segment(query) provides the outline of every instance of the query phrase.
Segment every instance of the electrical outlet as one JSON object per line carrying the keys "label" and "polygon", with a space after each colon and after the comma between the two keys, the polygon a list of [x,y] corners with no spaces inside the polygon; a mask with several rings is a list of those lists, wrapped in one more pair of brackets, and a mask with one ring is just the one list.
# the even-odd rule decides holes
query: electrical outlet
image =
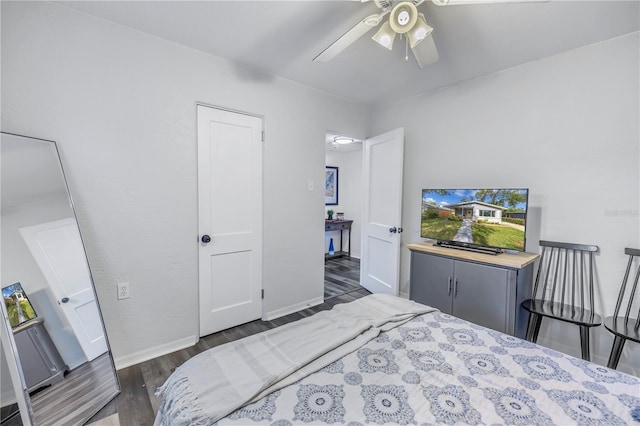
{"label": "electrical outlet", "polygon": [[130,298],[130,290],[129,283],[127,282],[122,282],[117,285],[117,299],[120,300]]}

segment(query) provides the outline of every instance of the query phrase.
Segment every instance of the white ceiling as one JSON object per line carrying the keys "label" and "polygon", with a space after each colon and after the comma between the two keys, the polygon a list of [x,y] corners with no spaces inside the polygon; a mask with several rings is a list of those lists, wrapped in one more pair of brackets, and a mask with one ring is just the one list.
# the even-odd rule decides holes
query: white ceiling
{"label": "white ceiling", "polygon": [[370,40],[375,30],[364,36],[328,63],[313,62],[313,58],[360,20],[379,11],[373,2],[341,1],[152,1],[61,1],[56,3],[168,40],[241,63],[360,103],[369,104],[404,98],[512,67],[565,51],[639,30],[640,10],[638,0],[616,1],[579,1],[553,0],[547,3],[485,4],[437,7],[428,0],[418,7],[434,30],[433,35],[441,60],[422,69],[418,68],[411,54],[406,63],[404,45],[397,40],[391,52]]}

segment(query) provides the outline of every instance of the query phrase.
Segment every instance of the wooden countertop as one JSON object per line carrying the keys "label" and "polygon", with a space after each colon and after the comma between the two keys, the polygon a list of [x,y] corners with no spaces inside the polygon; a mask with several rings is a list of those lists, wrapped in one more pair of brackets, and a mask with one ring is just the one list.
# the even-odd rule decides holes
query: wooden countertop
{"label": "wooden countertop", "polygon": [[31,327],[37,324],[45,322],[43,321],[45,320],[39,317],[37,317],[32,319],[17,326],[12,330],[14,334],[18,332]]}
{"label": "wooden countertop", "polygon": [[526,252],[503,253],[496,255],[487,254],[436,246],[431,242],[424,242],[422,243],[414,243],[406,245],[408,249],[414,251],[418,251],[447,257],[454,258],[507,267],[507,268],[520,269],[535,261],[540,255]]}

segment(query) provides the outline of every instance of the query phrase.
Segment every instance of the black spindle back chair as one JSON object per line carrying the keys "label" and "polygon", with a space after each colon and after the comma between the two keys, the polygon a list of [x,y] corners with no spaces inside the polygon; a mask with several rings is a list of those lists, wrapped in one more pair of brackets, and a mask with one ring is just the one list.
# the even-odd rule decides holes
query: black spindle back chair
{"label": "black spindle back chair", "polygon": [[589,331],[591,327],[599,326],[602,322],[601,316],[595,313],[594,292],[594,255],[598,250],[598,246],[547,241],[540,241],[542,251],[531,299],[526,299],[521,306],[529,312],[529,318],[526,339],[533,342],[537,341],[542,318],[545,317],[575,324],[580,327],[581,354],[583,359],[590,360],[589,341]]}
{"label": "black spindle back chair", "polygon": [[[640,277],[640,249],[625,248],[625,254],[629,256],[627,266],[619,293],[613,316],[605,318],[604,327],[615,335],[614,341],[608,363],[609,368],[617,368],[622,351],[627,340],[631,340],[640,343],[640,298],[638,290],[638,285]],[[620,310],[626,302],[626,307],[624,312],[624,316],[620,316]],[[637,315],[635,319],[629,316],[633,314]]]}

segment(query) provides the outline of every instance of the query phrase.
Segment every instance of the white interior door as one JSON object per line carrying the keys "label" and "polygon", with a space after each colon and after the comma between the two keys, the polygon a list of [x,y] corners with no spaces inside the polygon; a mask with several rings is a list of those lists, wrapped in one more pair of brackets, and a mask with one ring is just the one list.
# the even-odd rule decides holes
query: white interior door
{"label": "white interior door", "polygon": [[262,118],[198,105],[198,189],[199,211],[199,275],[200,337],[260,318],[262,309]]}
{"label": "white interior door", "polygon": [[96,301],[89,270],[80,234],[74,217],[22,228],[20,232],[22,236],[57,300],[59,305],[73,330],[80,345],[89,362],[107,351],[106,341],[100,315]]}
{"label": "white interior door", "polygon": [[402,190],[404,129],[401,128],[366,140],[364,146],[363,188],[364,192],[362,238],[361,283],[364,287],[373,293],[399,294],[399,263],[400,259]]}

